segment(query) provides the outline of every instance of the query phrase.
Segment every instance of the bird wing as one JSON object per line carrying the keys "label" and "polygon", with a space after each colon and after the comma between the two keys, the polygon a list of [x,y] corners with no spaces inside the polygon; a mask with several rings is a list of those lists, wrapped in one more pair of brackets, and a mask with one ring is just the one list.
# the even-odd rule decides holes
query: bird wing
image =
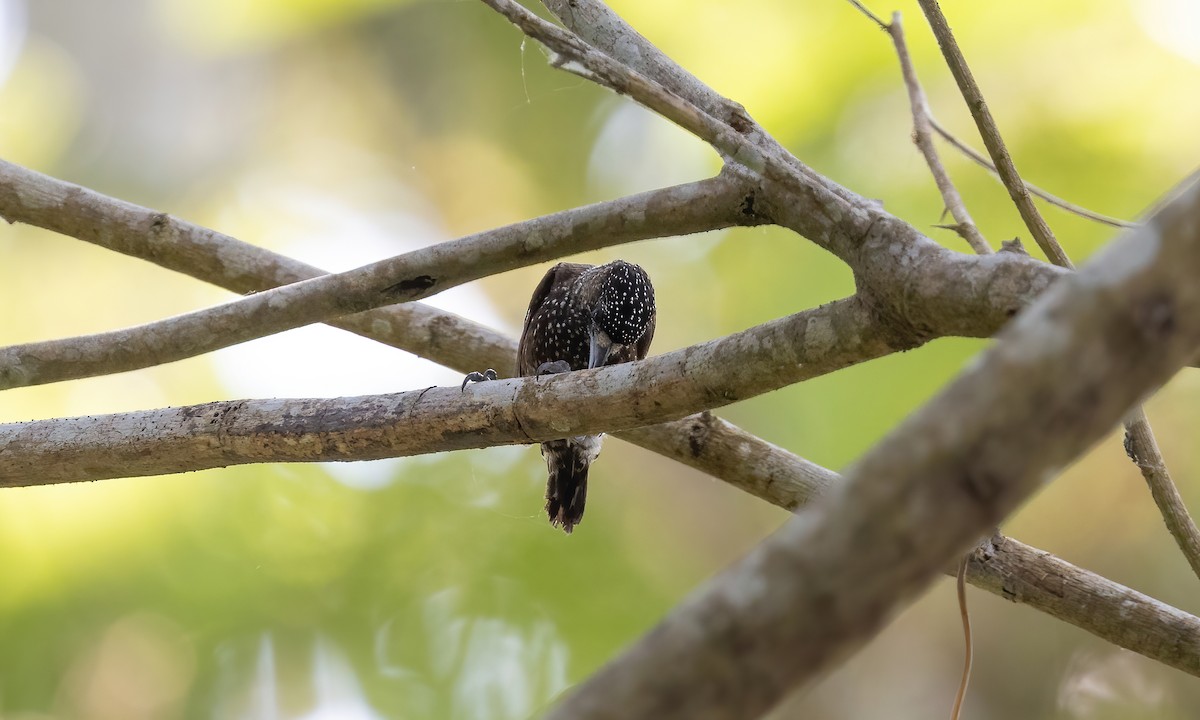
{"label": "bird wing", "polygon": [[636,352],[635,359],[644,359],[647,357],[655,331],[656,323],[656,311],[651,317],[644,333],[634,344]]}
{"label": "bird wing", "polygon": [[531,350],[527,349],[527,343],[532,343],[531,322],[537,312],[545,302],[554,288],[571,283],[584,272],[594,266],[588,264],[572,263],[559,263],[548,270],[533,292],[525,318],[518,348],[516,376],[521,376],[532,373],[535,368],[524,369],[526,364],[523,360]]}

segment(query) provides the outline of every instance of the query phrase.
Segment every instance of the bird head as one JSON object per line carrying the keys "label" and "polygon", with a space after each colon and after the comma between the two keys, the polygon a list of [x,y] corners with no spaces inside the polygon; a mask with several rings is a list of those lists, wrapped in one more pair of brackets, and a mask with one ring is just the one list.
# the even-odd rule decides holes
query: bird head
{"label": "bird head", "polygon": [[655,305],[654,290],[646,272],[637,265],[618,260],[596,269],[602,272],[599,290],[591,307],[590,347],[589,368],[603,366],[613,348],[634,344],[646,333],[655,317]]}

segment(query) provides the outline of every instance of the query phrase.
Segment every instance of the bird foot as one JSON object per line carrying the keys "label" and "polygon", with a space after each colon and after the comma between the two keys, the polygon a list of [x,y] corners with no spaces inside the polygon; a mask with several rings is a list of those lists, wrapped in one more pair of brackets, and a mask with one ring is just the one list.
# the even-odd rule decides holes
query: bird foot
{"label": "bird foot", "polygon": [[481,372],[475,371],[466,375],[461,386],[461,391],[465,392],[465,388],[468,383],[489,381],[498,379],[497,372],[493,369],[489,368]]}
{"label": "bird foot", "polygon": [[561,360],[550,362],[545,362],[538,366],[535,375],[540,376],[556,374],[567,372],[571,370],[570,366],[567,361]]}

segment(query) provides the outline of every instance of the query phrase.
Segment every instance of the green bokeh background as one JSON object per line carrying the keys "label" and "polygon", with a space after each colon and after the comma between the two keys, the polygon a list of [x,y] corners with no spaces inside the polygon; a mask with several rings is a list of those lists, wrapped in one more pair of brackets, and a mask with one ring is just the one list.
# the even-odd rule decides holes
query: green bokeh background
{"label": "green bokeh background", "polygon": [[[570,538],[550,528],[540,511],[544,467],[535,448],[500,448],[347,467],[265,466],[0,492],[0,718],[431,718],[497,720],[529,717],[619,652],[708,577],[735,560],[786,519],[786,513],[645,451],[611,440],[595,474],[586,523]],[[485,228],[714,172],[718,160],[705,146],[625,100],[548,66],[543,52],[479,2],[371,0],[0,0],[0,157],[337,270]],[[1023,173],[1051,191],[1108,214],[1134,218],[1200,159],[1200,12],[1187,0],[1127,0],[985,3],[950,0],[944,6]],[[838,0],[622,0],[612,5],[670,55],[747,109],[802,159],[960,251],[965,245],[937,228],[942,204],[911,142],[908,106],[888,37]],[[456,374],[333,330],[306,330],[146,371],[3,393],[0,421],[121,411],[250,396],[387,393],[455,380]],[[1024,608],[972,590],[978,658],[966,718],[1190,718],[1200,714],[1197,682]],[[701,341],[852,293],[850,272],[806,241],[770,227],[640,243],[581,256],[587,262],[623,257],[646,266],[659,290],[658,353]],[[227,292],[36,228],[0,225],[0,345],[133,325],[225,301]],[[1136,472],[1113,436],[1067,471],[1005,526],[1012,535],[1195,613],[1196,581],[1172,545]],[[744,428],[832,468],[844,467],[953,376],[985,343],[947,339],[721,410]],[[859,655],[778,710],[778,718],[944,717],[958,679],[961,640],[951,584],[940,581]],[[1200,375],[1186,370],[1148,406],[1186,501],[1200,508],[1200,468],[1194,443]],[[449,308],[514,334],[542,266],[490,278],[446,299]],[[937,117],[967,139],[970,121],[914,2],[870,5],[904,12],[914,57]],[[1026,235],[1003,190],[984,172],[945,149],[946,163],[991,242]],[[1114,232],[1051,208],[1045,214],[1072,256],[1082,261]]]}

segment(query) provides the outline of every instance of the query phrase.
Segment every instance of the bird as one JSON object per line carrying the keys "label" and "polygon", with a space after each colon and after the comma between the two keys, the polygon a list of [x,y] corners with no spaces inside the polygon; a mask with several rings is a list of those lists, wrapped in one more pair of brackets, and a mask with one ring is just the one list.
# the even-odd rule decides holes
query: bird
{"label": "bird", "polygon": [[[654,335],[656,320],[655,294],[648,274],[639,266],[619,259],[601,266],[561,262],[548,270],[531,296],[518,346],[516,376],[535,376],[600,367],[645,359]],[[582,518],[585,506],[589,468],[599,454],[603,435],[586,435],[554,440],[540,444],[548,469],[545,509],[551,524],[570,534]],[[482,373],[470,373],[463,383],[495,379],[495,372],[490,369]]]}

